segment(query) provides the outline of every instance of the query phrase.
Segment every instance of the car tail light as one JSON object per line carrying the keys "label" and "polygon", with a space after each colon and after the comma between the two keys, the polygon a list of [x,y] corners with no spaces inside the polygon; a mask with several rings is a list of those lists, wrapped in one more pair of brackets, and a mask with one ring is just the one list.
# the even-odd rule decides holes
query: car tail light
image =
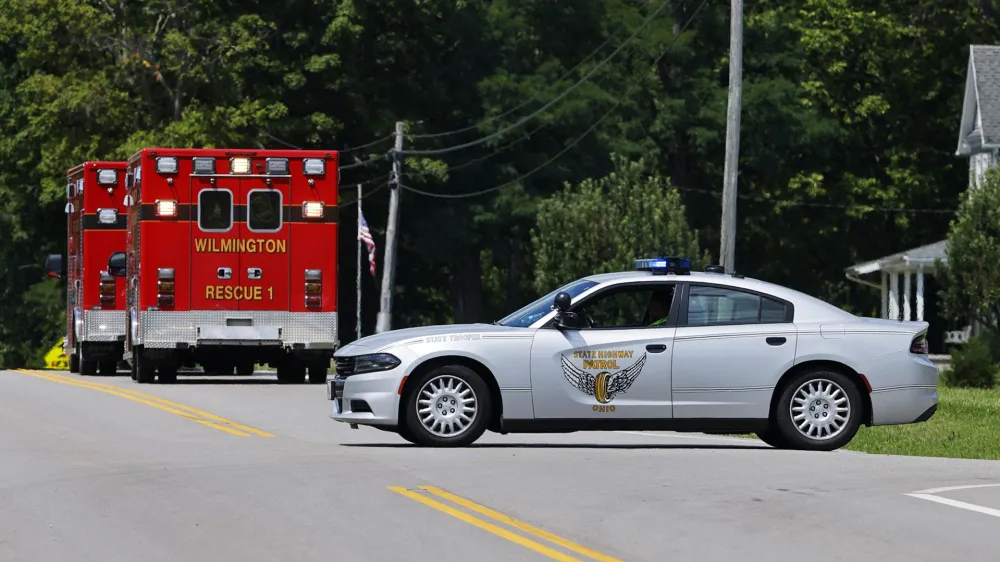
{"label": "car tail light", "polygon": [[304,218],[309,219],[316,219],[323,218],[324,214],[324,203],[317,201],[307,201],[302,204],[302,213]]}
{"label": "car tail light", "polygon": [[100,299],[102,307],[109,306],[114,306],[115,302],[116,293],[115,278],[107,271],[100,271]]}
{"label": "car tail light", "polygon": [[155,202],[156,208],[156,215],[159,217],[177,217],[177,202],[174,200],[158,200]]}
{"label": "car tail light", "polygon": [[308,308],[317,308],[322,306],[322,274],[320,269],[307,269],[305,272],[305,306]]}
{"label": "car tail light", "polygon": [[158,303],[160,307],[172,307],[174,303],[175,276],[173,268],[158,268]]}
{"label": "car tail light", "polygon": [[910,350],[911,353],[925,355],[929,353],[929,347],[927,339],[925,334],[920,334],[922,335],[917,336],[912,340]]}

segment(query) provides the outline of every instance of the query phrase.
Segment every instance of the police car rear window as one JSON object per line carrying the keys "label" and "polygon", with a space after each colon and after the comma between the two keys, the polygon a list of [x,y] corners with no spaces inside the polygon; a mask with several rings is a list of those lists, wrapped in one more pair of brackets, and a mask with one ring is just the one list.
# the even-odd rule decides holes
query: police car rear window
{"label": "police car rear window", "polygon": [[227,190],[204,190],[199,193],[198,208],[198,224],[200,229],[204,231],[227,231],[232,227],[233,217],[233,197],[231,192]]}
{"label": "police car rear window", "polygon": [[248,212],[247,224],[251,231],[275,231],[280,230],[282,223],[282,206],[281,195],[280,191],[264,190],[254,190],[249,193],[247,206]]}

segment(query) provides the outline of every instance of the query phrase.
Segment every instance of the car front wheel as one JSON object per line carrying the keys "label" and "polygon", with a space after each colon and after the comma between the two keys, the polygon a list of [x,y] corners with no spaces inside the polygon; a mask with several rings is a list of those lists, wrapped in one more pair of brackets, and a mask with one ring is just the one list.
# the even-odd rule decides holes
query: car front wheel
{"label": "car front wheel", "polygon": [[491,413],[491,405],[489,389],[481,377],[475,371],[460,365],[447,365],[433,370],[416,379],[412,392],[408,392],[404,421],[408,435],[400,435],[421,445],[439,447],[456,447],[469,445],[475,441],[485,432]]}
{"label": "car front wheel", "polygon": [[776,413],[776,423],[782,437],[792,448],[805,450],[826,451],[838,449],[851,441],[859,429],[862,415],[862,403],[859,391],[853,381],[841,373],[823,370],[813,370],[795,376],[783,389]]}

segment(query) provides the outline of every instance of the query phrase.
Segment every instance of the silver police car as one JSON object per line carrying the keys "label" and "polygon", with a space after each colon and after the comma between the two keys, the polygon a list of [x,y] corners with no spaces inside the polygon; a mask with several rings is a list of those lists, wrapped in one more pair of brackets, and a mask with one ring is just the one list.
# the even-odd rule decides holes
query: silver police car
{"label": "silver police car", "polygon": [[395,330],[358,339],[335,352],[336,376],[327,382],[333,420],[395,432],[412,443],[428,446],[464,446],[474,442],[487,430],[503,434],[615,430],[661,430],[716,433],[754,433],[772,447],[830,451],[848,444],[861,426],[919,423],[930,419],[937,407],[938,368],[927,358],[927,323],[859,317],[801,292],[708,266],[705,272],[691,272],[689,259],[666,257],[637,260],[635,270],[589,276],[573,281],[492,324],[446,325]]}

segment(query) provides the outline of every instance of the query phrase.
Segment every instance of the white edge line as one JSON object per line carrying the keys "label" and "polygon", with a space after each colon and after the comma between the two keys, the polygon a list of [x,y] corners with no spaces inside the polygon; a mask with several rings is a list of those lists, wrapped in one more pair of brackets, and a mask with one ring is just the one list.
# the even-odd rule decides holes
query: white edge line
{"label": "white edge line", "polygon": [[945,487],[929,489],[913,492],[910,494],[918,494],[922,495],[931,494],[935,494],[943,492],[968,489],[991,487],[1000,487],[1000,483],[995,483],[993,484],[967,485]]}
{"label": "white edge line", "polygon": [[907,496],[913,497],[943,504],[996,517],[1000,517],[1000,510],[977,505],[947,498],[940,497],[928,494],[914,493],[908,493]]}

